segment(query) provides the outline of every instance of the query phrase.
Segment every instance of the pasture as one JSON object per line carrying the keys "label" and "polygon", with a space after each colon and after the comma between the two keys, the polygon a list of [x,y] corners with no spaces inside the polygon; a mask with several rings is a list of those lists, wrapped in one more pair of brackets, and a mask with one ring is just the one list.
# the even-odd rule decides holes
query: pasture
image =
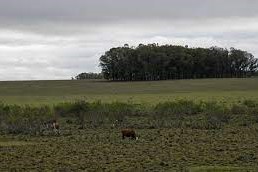
{"label": "pasture", "polygon": [[63,131],[62,136],[36,137],[9,136],[9,139],[16,140],[16,144],[5,142],[0,144],[0,163],[1,161],[0,171],[15,169],[35,171],[205,171],[209,169],[211,171],[237,171],[241,172],[246,171],[257,171],[257,151],[258,147],[257,140],[257,131],[248,128],[226,129],[221,131],[205,130],[193,130],[191,129],[183,130],[175,128],[169,129],[136,129],[141,138],[136,141],[121,139],[119,130],[115,129],[103,130],[104,129],[88,130]]}
{"label": "pasture", "polygon": [[208,79],[186,80],[160,81],[144,82],[145,81],[137,82],[107,82],[99,80],[89,80],[44,81],[24,81],[0,82],[0,101],[10,104],[32,104],[36,105],[45,104],[51,105],[57,103],[78,100],[84,100],[92,102],[100,99],[103,102],[115,102],[113,101],[126,102],[131,101],[135,103],[148,104],[157,104],[155,103],[179,99],[198,100],[213,100],[229,102],[234,102],[246,99],[251,99],[258,100],[258,78],[247,78],[245,79]]}
{"label": "pasture", "polygon": [[[4,104],[0,105],[0,171],[117,171],[187,171],[191,172],[246,171],[254,172],[258,170],[258,78],[249,78],[247,79],[216,79],[138,82],[73,81],[34,81],[12,82],[0,82],[0,97]],[[34,125],[54,116],[58,118],[61,134],[57,135],[50,131],[42,132]],[[122,139],[121,128],[134,128],[139,140]],[[119,124],[113,125],[118,118]],[[76,100],[87,100],[81,102]]]}

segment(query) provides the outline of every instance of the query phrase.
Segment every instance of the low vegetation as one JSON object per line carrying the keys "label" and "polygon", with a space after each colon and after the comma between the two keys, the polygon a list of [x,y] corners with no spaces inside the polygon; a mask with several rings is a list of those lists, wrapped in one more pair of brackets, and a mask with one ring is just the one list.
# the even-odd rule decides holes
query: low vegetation
{"label": "low vegetation", "polygon": [[[258,167],[258,145],[257,141],[258,133],[258,102],[251,100],[247,100],[232,104],[225,104],[218,102],[179,100],[161,103],[150,106],[140,104],[115,102],[113,103],[77,101],[68,103],[61,103],[51,107],[47,106],[35,107],[0,104],[0,130],[1,134],[0,141],[0,159],[1,165],[0,170],[8,170],[15,169],[71,171],[75,170],[104,171],[116,170],[123,171],[133,170],[156,171],[196,171],[200,170],[221,171],[233,170],[244,171],[256,171]],[[44,128],[44,121],[55,118],[60,124],[60,136]],[[122,139],[121,128],[133,128],[139,140]],[[20,157],[24,160],[19,161]]]}
{"label": "low vegetation", "polygon": [[[249,126],[258,122],[258,107],[257,103],[251,100],[246,100],[237,104],[226,105],[215,102],[197,102],[186,100],[178,100],[180,101],[166,102],[151,106],[146,106],[138,104],[126,103],[121,103],[117,102],[113,103],[101,103],[100,101],[91,103],[83,101],[79,101],[72,103],[62,103],[54,106],[52,110],[49,106],[36,107],[7,105],[3,104],[0,105],[1,129],[2,132],[10,133],[14,134],[19,133],[34,135],[32,134],[43,134],[44,128],[44,122],[53,119],[60,119],[64,118],[68,121],[74,121],[81,129],[88,128],[107,128],[111,126],[127,126],[135,128],[169,128],[174,127],[181,128],[204,129],[218,129],[228,125],[247,125]],[[132,122],[134,118],[145,119],[144,121]]]}
{"label": "low vegetation", "polygon": [[[115,103],[103,103],[99,101],[91,103],[83,101],[78,101],[71,103],[60,103],[52,108],[48,106],[37,107],[0,104],[0,113],[1,123],[0,128],[2,132],[14,134],[20,133],[33,135],[36,134],[43,134],[45,121],[53,119],[67,119],[68,123],[74,121],[81,129],[88,128],[108,128],[112,125],[118,127],[147,128],[180,128],[205,129],[220,129],[225,126],[239,125],[244,126],[251,126],[258,123],[258,103],[252,100],[247,100],[240,102],[237,104],[224,104],[213,101],[209,102],[205,102],[203,101],[197,102],[186,100],[180,100],[176,101],[166,102],[151,106],[147,106],[139,104],[113,102]],[[139,119],[143,119],[145,120],[133,121],[131,119]]]}

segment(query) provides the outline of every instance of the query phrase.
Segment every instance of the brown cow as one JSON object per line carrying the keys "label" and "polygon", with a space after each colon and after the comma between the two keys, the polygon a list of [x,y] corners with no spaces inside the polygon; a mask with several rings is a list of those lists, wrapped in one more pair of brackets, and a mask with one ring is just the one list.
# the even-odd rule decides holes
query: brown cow
{"label": "brown cow", "polygon": [[138,140],[138,137],[136,137],[136,134],[134,130],[132,129],[122,129],[121,131],[122,135],[122,139],[125,139],[125,137],[128,137],[132,139]]}
{"label": "brown cow", "polygon": [[60,129],[59,123],[55,120],[54,119],[52,125],[54,130],[56,134],[60,134],[60,132],[59,127]]}
{"label": "brown cow", "polygon": [[58,124],[57,120],[53,119],[55,120],[50,120],[44,123],[44,124],[47,130],[48,129],[53,129],[53,130],[56,134],[60,134],[59,127],[60,129],[59,122]]}

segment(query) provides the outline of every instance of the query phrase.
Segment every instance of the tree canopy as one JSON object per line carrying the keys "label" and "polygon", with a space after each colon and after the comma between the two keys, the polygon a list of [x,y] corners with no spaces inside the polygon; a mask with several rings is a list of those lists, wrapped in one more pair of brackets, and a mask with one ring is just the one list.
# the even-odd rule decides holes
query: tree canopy
{"label": "tree canopy", "polygon": [[75,78],[77,80],[93,79],[103,79],[103,75],[100,73],[82,73],[78,74]]}
{"label": "tree canopy", "polygon": [[100,57],[100,65],[104,78],[110,80],[125,81],[148,80],[186,79],[203,78],[215,78],[238,77],[245,77],[252,76],[257,71],[258,65],[258,60],[251,53],[241,50],[233,48],[227,49],[214,46],[209,48],[190,48],[187,46],[164,45],[160,46],[156,44],[140,45],[136,47],[130,47],[126,44],[121,47],[112,48]]}

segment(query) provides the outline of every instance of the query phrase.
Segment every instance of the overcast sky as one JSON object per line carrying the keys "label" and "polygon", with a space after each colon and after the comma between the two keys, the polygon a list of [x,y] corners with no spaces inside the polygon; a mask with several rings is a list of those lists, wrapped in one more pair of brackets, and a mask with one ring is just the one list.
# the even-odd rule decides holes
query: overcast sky
{"label": "overcast sky", "polygon": [[234,47],[248,51],[254,54],[257,59],[258,55],[258,0],[0,0],[0,80],[34,80],[51,79],[69,79],[79,73],[84,72],[99,72],[98,61],[99,57],[106,51],[115,46],[121,46],[127,43],[133,47],[141,43],[152,43],[182,45],[188,45],[191,47],[203,47],[218,46],[226,48]]}

